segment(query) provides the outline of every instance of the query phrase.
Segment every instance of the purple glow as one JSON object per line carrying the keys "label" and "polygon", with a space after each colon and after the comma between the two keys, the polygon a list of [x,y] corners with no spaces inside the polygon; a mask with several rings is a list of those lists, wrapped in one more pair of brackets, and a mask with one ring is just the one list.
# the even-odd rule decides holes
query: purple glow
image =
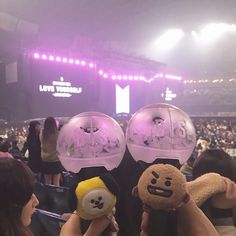
{"label": "purple glow", "polygon": [[99,70],[98,74],[99,72],[99,75],[103,75],[104,71],[103,73],[103,70]]}
{"label": "purple glow", "polygon": [[40,55],[38,53],[34,53],[34,58],[38,59],[39,57],[40,59]]}
{"label": "purple glow", "polygon": [[178,76],[166,74],[165,77],[167,79],[179,80],[183,79],[179,76]]}
{"label": "purple glow", "polygon": [[81,61],[81,65],[84,66],[86,65],[86,62],[85,61]]}
{"label": "purple glow", "polygon": [[38,52],[34,52],[36,53],[33,53],[33,58],[38,59],[42,58],[40,59],[46,60],[59,62],[63,61],[61,62],[66,63],[79,65],[86,66],[88,64],[89,68],[95,68],[96,64],[92,62],[88,63],[85,61],[79,61],[81,60],[65,57],[55,56],[48,54],[49,55],[45,54],[41,54],[41,56]]}
{"label": "purple glow", "polygon": [[47,56],[44,54],[43,53],[41,57],[43,60],[47,60]]}
{"label": "purple glow", "polygon": [[94,64],[90,62],[89,65],[90,68],[93,68],[94,66]]}
{"label": "purple glow", "polygon": [[56,59],[57,62],[61,62],[61,57],[57,56]]}
{"label": "purple glow", "polygon": [[54,61],[54,57],[51,55],[50,54],[49,59],[50,61]]}
{"label": "purple glow", "polygon": [[[120,74],[116,74],[108,75],[108,73],[106,73],[101,69],[97,72],[101,77],[105,78],[109,78],[113,80],[132,80],[141,81],[145,82],[150,83],[156,79],[161,78],[176,80],[182,80],[181,76],[178,76],[170,74],[165,74],[161,72],[158,73],[151,77],[147,78],[143,76],[139,75],[143,73],[141,73],[134,75],[126,73],[124,75]],[[47,53],[39,54],[41,53],[36,52],[32,54],[34,59],[39,59],[58,62],[73,64],[84,66],[88,65],[88,68],[96,68],[96,63],[92,62],[87,62],[84,60],[79,60],[74,58],[66,57],[62,57],[55,55]]]}
{"label": "purple glow", "polygon": [[74,63],[74,59],[69,59],[69,63],[72,64]]}
{"label": "purple glow", "polygon": [[65,64],[66,63],[68,62],[68,59],[64,57],[62,60]]}
{"label": "purple glow", "polygon": [[[134,75],[136,76],[128,75],[119,75],[121,74],[117,75],[113,74],[110,78],[113,80],[134,80],[148,82],[148,81],[144,76],[140,76]],[[102,75],[100,72],[98,73],[101,75]]]}

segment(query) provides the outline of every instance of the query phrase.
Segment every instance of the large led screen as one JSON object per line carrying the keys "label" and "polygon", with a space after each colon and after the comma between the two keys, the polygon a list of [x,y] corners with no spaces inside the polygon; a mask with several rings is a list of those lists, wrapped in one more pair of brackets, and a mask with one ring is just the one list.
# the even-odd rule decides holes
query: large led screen
{"label": "large led screen", "polygon": [[98,91],[97,84],[97,79],[95,71],[91,68],[66,64],[51,63],[47,62],[33,60],[31,66],[31,71],[29,81],[32,91],[31,112],[33,118],[52,116],[72,116],[85,111],[91,111],[96,109],[97,95]]}

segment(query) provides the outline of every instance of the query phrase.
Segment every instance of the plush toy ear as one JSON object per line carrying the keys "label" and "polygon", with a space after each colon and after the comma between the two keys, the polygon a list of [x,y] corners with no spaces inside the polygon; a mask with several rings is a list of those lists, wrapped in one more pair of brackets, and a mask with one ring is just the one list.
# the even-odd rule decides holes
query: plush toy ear
{"label": "plush toy ear", "polygon": [[120,191],[119,186],[113,177],[110,173],[103,173],[105,174],[101,174],[99,177],[104,183],[108,189],[113,195],[118,196]]}
{"label": "plush toy ear", "polygon": [[132,191],[132,195],[135,197],[139,197],[138,188],[136,185],[135,187],[133,187]]}

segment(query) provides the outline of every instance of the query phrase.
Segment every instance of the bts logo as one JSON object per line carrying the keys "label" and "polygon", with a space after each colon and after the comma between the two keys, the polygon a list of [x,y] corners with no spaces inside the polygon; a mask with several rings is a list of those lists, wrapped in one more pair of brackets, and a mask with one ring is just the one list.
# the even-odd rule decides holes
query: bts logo
{"label": "bts logo", "polygon": [[122,88],[118,85],[116,85],[116,114],[121,113],[130,113],[130,88],[128,84],[125,88]]}

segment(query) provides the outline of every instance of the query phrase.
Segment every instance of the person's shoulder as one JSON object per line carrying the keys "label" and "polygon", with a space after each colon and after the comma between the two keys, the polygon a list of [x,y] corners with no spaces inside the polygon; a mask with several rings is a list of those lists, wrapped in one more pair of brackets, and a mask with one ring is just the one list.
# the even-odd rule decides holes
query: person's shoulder
{"label": "person's shoulder", "polygon": [[10,153],[6,152],[0,152],[0,158],[13,158],[13,157]]}

